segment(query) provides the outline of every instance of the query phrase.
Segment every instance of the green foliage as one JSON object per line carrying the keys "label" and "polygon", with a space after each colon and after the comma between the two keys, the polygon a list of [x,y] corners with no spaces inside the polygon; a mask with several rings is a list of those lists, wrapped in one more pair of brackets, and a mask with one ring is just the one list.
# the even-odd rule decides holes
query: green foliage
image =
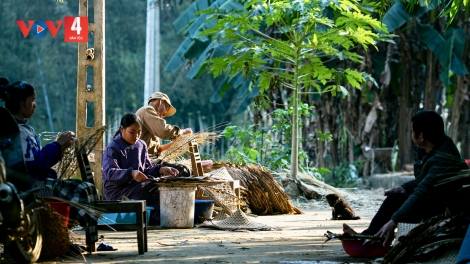
{"label": "green foliage", "polygon": [[[349,69],[342,69],[326,66],[323,61],[334,59],[361,61],[361,57],[351,50],[359,44],[367,50],[369,46],[375,46],[376,42],[382,40],[383,36],[377,35],[377,31],[387,32],[385,26],[369,15],[361,12],[356,6],[361,3],[354,1],[293,1],[281,0],[268,2],[260,0],[256,1],[244,1],[246,9],[242,11],[224,12],[216,9],[203,11],[210,19],[218,18],[217,23],[214,27],[205,30],[201,35],[209,35],[221,43],[229,43],[234,44],[234,51],[230,54],[209,60],[210,67],[209,71],[215,76],[226,74],[232,77],[242,71],[246,79],[259,79],[260,93],[268,91],[272,86],[273,76],[277,76],[277,84],[293,89],[297,89],[301,86],[307,91],[313,88],[315,92],[337,91],[347,94],[347,90],[340,88],[347,82],[359,89],[364,80],[362,73]],[[335,13],[335,18],[329,18],[323,10],[330,9]],[[266,31],[272,30],[279,36],[275,38]]]}
{"label": "green foliage", "polygon": [[[62,1],[64,2],[26,0],[22,1],[6,0],[0,2],[0,21],[4,26],[0,34],[0,47],[4,52],[0,53],[0,77],[7,77],[10,81],[23,80],[35,85],[37,96],[37,106],[35,114],[29,123],[35,128],[36,132],[50,131],[48,116],[46,110],[46,97],[42,88],[44,84],[47,94],[55,132],[67,130],[76,131],[77,43],[64,43],[64,24],[60,29],[57,36],[53,39],[48,33],[43,39],[35,38],[31,31],[25,39],[16,25],[16,20],[63,20],[64,16],[78,15],[78,1]],[[105,43],[106,53],[106,99],[105,114],[107,123],[120,119],[121,115],[127,112],[134,112],[144,104],[143,91],[144,85],[147,1],[122,0],[124,1],[106,1],[106,38]],[[184,77],[188,72],[187,68],[165,73],[164,68],[184,38],[174,32],[172,23],[185,9],[191,5],[191,1],[185,1],[180,5],[174,5],[170,9],[165,6],[160,11],[160,90],[170,96],[172,103],[178,110],[177,114],[168,119],[168,123],[182,127],[192,127],[194,132],[222,122],[237,123],[235,109],[231,98],[221,100],[219,104],[208,104],[209,99],[214,92],[220,81],[206,74],[202,74],[199,79],[191,80]],[[89,47],[93,47],[93,34],[89,33]],[[93,74],[86,82],[93,86]],[[94,123],[93,117],[90,113],[89,123]],[[190,61],[182,60],[182,65],[191,63]],[[92,10],[90,10],[89,23],[92,19]],[[41,78],[40,70],[45,78]],[[41,66],[37,62],[39,57]],[[91,72],[88,66],[87,73]],[[217,47],[213,52],[218,52]],[[200,112],[200,123],[198,113]],[[116,125],[119,121],[112,124]]]}
{"label": "green foliage", "polygon": [[[242,77],[256,85],[250,85],[245,94],[253,92],[264,94],[274,89],[289,89],[293,90],[292,103],[293,107],[292,122],[282,129],[292,133],[290,162],[292,177],[297,178],[298,164],[303,163],[304,153],[298,148],[298,118],[301,114],[297,112],[301,93],[309,93],[340,92],[346,97],[349,93],[344,84],[348,83],[357,90],[370,76],[352,69],[343,69],[336,65],[328,65],[324,62],[330,61],[348,60],[361,63],[361,57],[353,50],[359,45],[366,51],[370,45],[376,48],[376,43],[386,39],[387,30],[384,24],[370,16],[365,10],[360,8],[360,2],[355,0],[328,1],[286,0],[247,0],[239,1],[245,5],[243,11],[237,8],[227,9],[211,8],[198,13],[207,18],[205,23],[211,23],[199,35],[210,37],[220,45],[234,45],[231,53],[207,60],[209,71],[216,77],[223,75],[236,76],[242,73]],[[386,32],[381,35],[375,32]]]}
{"label": "green foliage", "polygon": [[340,163],[338,166],[334,167],[332,171],[328,173],[323,173],[324,177],[323,180],[327,183],[333,186],[341,188],[342,187],[356,187],[363,186],[364,184],[363,178],[359,178],[359,172],[364,166],[365,160],[357,161],[353,163],[345,162]]}
{"label": "green foliage", "polygon": [[[273,170],[288,169],[290,165],[291,148],[290,143],[292,139],[291,135],[292,127],[291,119],[293,108],[289,106],[289,109],[278,109],[272,112],[271,115],[273,125],[270,127],[261,127],[258,125],[236,126],[227,126],[222,133],[231,143],[231,147],[226,154],[228,160],[235,163],[247,164],[248,163],[257,163]],[[311,118],[313,114],[313,107],[306,104],[299,104],[299,119]],[[317,131],[317,135],[311,140],[317,140],[322,141],[327,140],[331,140],[332,136],[330,133],[321,133],[321,131]],[[308,160],[308,154],[302,150],[299,153],[299,163],[307,168]],[[318,173],[326,173],[325,169],[317,169],[313,169]],[[299,122],[300,126],[303,127],[303,122]]]}

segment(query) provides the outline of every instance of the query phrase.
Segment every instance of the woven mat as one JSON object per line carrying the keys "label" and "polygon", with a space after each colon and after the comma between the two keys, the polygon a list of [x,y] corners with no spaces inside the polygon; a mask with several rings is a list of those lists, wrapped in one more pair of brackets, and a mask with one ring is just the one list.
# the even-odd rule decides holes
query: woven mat
{"label": "woven mat", "polygon": [[225,167],[223,167],[216,170],[206,173],[205,174],[205,175],[209,175],[212,178],[210,179],[215,179],[232,181],[233,179],[231,175],[229,173]]}
{"label": "woven mat", "polygon": [[232,215],[228,217],[223,220],[219,221],[211,220],[213,221],[207,221],[200,225],[206,227],[213,227],[224,230],[242,230],[261,231],[265,231],[280,230],[276,227],[272,226],[268,226],[264,224],[253,221],[244,213],[240,210],[236,210]]}
{"label": "woven mat", "polygon": [[432,260],[427,262],[421,262],[419,263],[428,264],[455,264],[456,262],[459,251],[459,249],[452,249],[444,252]]}
{"label": "woven mat", "polygon": [[397,232],[395,236],[396,238],[393,244],[394,245],[396,245],[398,243],[398,239],[402,236],[406,236],[413,228],[419,225],[420,224],[414,223],[398,223],[397,226]]}
{"label": "woven mat", "polygon": [[228,183],[224,182],[216,185],[208,186],[200,185],[197,187],[203,190],[203,195],[211,197],[214,201],[216,205],[222,208],[226,214],[231,215],[233,211],[238,210],[238,202],[239,198],[235,194]]}
{"label": "woven mat", "polygon": [[[434,264],[452,264],[456,263],[459,252],[460,251],[456,248],[452,248],[452,249],[447,250],[437,256],[432,260],[427,262],[421,262],[419,263]],[[396,238],[394,242],[395,246],[398,242],[399,244],[398,239],[402,236],[406,236],[411,230],[421,224],[413,223],[398,223],[397,225],[397,229]],[[428,244],[430,245],[425,245],[428,247],[433,244]]]}

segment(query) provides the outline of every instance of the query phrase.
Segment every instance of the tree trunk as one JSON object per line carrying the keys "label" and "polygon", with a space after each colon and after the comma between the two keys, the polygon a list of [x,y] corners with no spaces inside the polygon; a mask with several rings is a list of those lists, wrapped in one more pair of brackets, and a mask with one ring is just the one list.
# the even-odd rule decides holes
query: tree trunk
{"label": "tree trunk", "polygon": [[297,50],[294,66],[294,92],[293,104],[292,127],[292,132],[291,155],[291,175],[293,180],[297,180],[298,170],[298,161],[299,145],[300,137],[299,139],[298,118],[298,107],[300,98],[299,95],[300,86],[299,77],[299,64],[300,50]]}
{"label": "tree trunk", "polygon": [[402,168],[404,164],[408,163],[412,160],[411,151],[411,141],[410,137],[411,133],[410,127],[411,113],[410,102],[411,80],[411,68],[410,66],[411,62],[411,58],[409,50],[409,44],[406,37],[401,33],[401,55],[402,53],[401,61],[404,67],[401,76],[401,89],[399,97],[398,139],[399,153],[398,151],[397,165],[398,169]]}
{"label": "tree trunk", "polygon": [[450,120],[451,125],[450,126],[448,135],[451,137],[454,142],[458,142],[459,123],[459,119],[461,114],[461,107],[464,100],[464,97],[467,92],[467,87],[465,83],[464,82],[464,77],[460,76],[457,76],[457,81],[455,86],[454,95],[452,99],[452,104]]}
{"label": "tree trunk", "polygon": [[[425,83],[424,102],[424,109],[431,110],[435,110],[436,105],[435,103],[436,97],[435,68],[435,62],[433,54],[429,46],[426,51],[426,79]],[[433,22],[435,15],[436,10],[431,10],[429,13],[429,21],[433,27]]]}
{"label": "tree trunk", "polygon": [[434,57],[431,50],[429,48],[426,52],[426,81],[424,97],[424,109],[431,110],[435,110],[436,106],[435,102],[436,100],[436,91],[435,76]]}
{"label": "tree trunk", "polygon": [[461,156],[465,159],[470,159],[470,133],[469,135],[470,129],[470,108],[468,103],[464,103],[462,107],[460,123],[459,127],[460,129]]}
{"label": "tree trunk", "polygon": [[[459,121],[461,114],[462,106],[465,100],[468,100],[468,82],[465,76],[457,76],[457,79],[454,91],[454,95],[452,100],[451,117],[451,124],[448,135],[457,143],[459,139],[458,137],[459,133]],[[459,25],[463,28],[464,32],[468,33],[468,23],[464,23],[468,18],[463,17],[465,13],[461,12],[459,18]],[[469,44],[467,40],[462,56],[463,60],[468,68],[467,60],[469,49]],[[469,133],[467,131],[465,134]]]}

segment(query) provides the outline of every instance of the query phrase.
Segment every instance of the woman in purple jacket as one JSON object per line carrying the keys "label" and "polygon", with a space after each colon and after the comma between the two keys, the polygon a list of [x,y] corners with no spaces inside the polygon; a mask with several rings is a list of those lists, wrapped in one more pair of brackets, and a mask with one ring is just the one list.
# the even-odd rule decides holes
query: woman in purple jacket
{"label": "woman in purple jacket", "polygon": [[103,165],[103,172],[104,196],[106,200],[121,200],[123,196],[136,200],[146,200],[148,206],[155,207],[151,214],[150,225],[159,225],[160,220],[159,199],[159,195],[158,190],[155,185],[149,184],[148,176],[159,177],[163,175],[170,175],[175,176],[179,173],[177,169],[169,167],[164,167],[160,164],[152,165],[148,157],[147,147],[144,141],[140,139],[141,133],[141,122],[139,117],[129,112],[122,117],[120,125],[120,129],[116,133],[113,140],[109,143],[104,152],[102,161]]}

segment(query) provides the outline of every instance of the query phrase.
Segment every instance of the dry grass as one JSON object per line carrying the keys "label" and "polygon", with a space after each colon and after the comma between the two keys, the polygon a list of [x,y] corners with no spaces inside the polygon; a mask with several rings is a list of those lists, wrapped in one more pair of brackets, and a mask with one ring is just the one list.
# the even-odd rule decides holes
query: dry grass
{"label": "dry grass", "polygon": [[[215,144],[216,140],[221,137],[215,132],[198,132],[194,133],[185,135],[181,135],[174,139],[172,141],[170,148],[164,151],[159,155],[158,159],[167,162],[173,162],[186,153],[189,152],[189,147],[188,142],[194,141],[200,146],[210,145],[211,144]],[[157,159],[152,159],[152,162],[154,165],[157,161]]]}
{"label": "dry grass", "polygon": [[[57,172],[59,179],[70,179],[75,178],[76,172],[78,168],[77,156],[83,148],[88,156],[95,147],[99,140],[103,135],[106,130],[107,126],[102,126],[94,131],[82,137],[76,139],[72,145],[68,148],[62,151],[62,158],[60,162],[53,167]],[[46,132],[39,135],[45,142],[50,142],[56,140],[60,133]]]}
{"label": "dry grass", "polygon": [[240,181],[240,185],[247,191],[241,193],[246,196],[246,200],[251,210],[254,214],[261,215],[284,214],[302,214],[301,210],[290,203],[290,198],[277,183],[269,171],[262,167],[253,165],[244,166],[229,164],[223,164],[233,179]]}

